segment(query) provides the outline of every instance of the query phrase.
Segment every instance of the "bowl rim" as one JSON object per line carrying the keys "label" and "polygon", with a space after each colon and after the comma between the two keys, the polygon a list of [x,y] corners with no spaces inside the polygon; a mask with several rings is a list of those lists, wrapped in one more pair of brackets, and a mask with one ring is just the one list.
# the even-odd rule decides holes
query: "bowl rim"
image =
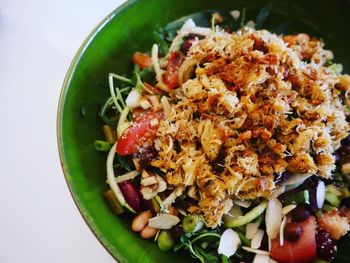
{"label": "bowl rim", "polygon": [[72,79],[75,70],[83,54],[100,30],[112,19],[117,15],[136,3],[140,0],[128,0],[120,5],[112,11],[97,24],[84,40],[76,52],[71,62],[64,79],[60,93],[57,107],[56,122],[56,137],[60,162],[61,167],[67,185],[72,198],[80,214],[89,228],[96,238],[112,257],[119,262],[123,262],[124,258],[104,236],[93,219],[89,215],[80,198],[75,187],[72,185],[71,180],[70,170],[66,165],[66,155],[62,140],[63,128],[63,112],[66,95]]}

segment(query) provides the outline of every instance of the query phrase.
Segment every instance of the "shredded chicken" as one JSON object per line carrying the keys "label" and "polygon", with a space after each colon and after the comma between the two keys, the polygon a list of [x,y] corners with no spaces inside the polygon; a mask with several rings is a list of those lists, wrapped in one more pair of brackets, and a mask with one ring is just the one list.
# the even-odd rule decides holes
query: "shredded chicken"
{"label": "shredded chicken", "polygon": [[195,39],[186,57],[180,72],[181,86],[168,94],[171,105],[167,111],[166,118],[160,122],[157,134],[157,150],[160,157],[151,164],[165,172],[167,184],[174,187],[182,187],[183,191],[196,198],[194,203],[187,210],[192,213],[202,214],[208,227],[217,227],[221,222],[222,216],[229,211],[232,205],[232,199],[255,199],[261,197],[268,198],[276,187],[274,181],[276,175],[288,171],[299,173],[311,173],[327,178],[331,176],[335,161],[332,154],[340,145],[340,141],[347,136],[349,126],[345,119],[343,101],[350,88],[350,77],[346,75],[339,76],[327,69],[324,62],[333,56],[330,51],[323,49],[323,43],[304,34],[280,37],[263,30],[255,31],[247,29],[234,33],[228,33],[220,31],[212,32],[201,39]]}

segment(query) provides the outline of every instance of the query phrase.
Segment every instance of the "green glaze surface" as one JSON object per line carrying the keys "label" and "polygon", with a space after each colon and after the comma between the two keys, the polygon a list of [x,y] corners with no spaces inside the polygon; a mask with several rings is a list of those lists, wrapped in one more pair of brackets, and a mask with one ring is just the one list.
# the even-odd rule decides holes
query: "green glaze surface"
{"label": "green glaze surface", "polygon": [[[102,197],[102,192],[107,188],[105,164],[107,154],[98,152],[94,149],[94,140],[103,138],[101,127],[102,123],[97,116],[100,105],[109,94],[107,77],[109,72],[129,75],[132,66],[130,58],[135,51],[149,51],[153,42],[152,33],[155,28],[164,25],[181,17],[197,12],[216,9],[228,11],[245,7],[247,11],[247,20],[254,19],[261,7],[269,2],[273,4],[273,9],[266,22],[267,28],[271,29],[288,20],[293,21],[287,33],[305,32],[323,38],[327,48],[333,50],[335,55],[335,61],[343,64],[345,72],[350,72],[350,53],[348,48],[350,41],[349,27],[350,23],[350,4],[346,1],[316,1],[296,0],[292,1],[232,0],[134,0],[129,1],[106,17],[87,38],[82,45],[73,61],[65,79],[60,99],[58,113],[58,140],[61,162],[67,182],[73,197],[81,213],[93,232],[110,253],[121,263],[182,262],[189,262],[193,261],[190,257],[184,254],[177,255],[160,251],[155,242],[142,240],[139,236],[130,230],[131,217],[127,215],[117,216],[113,214]],[[85,116],[81,114],[82,105],[85,111]]]}

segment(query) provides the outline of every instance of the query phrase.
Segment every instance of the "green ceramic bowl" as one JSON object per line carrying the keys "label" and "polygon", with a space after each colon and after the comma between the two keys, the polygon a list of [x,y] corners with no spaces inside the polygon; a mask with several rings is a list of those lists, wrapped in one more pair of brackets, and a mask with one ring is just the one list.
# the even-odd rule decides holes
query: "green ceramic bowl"
{"label": "green ceramic bowl", "polygon": [[[109,71],[129,75],[132,66],[130,59],[134,51],[145,51],[150,50],[152,43],[152,32],[156,27],[163,26],[170,22],[187,15],[205,10],[229,10],[247,8],[247,19],[254,19],[260,9],[268,1],[258,0],[176,0],[134,0],[126,3],[107,16],[93,31],[87,38],[78,51],[68,71],[60,98],[58,114],[58,143],[63,170],[72,195],[82,215],[93,232],[114,258],[123,263],[174,262],[192,262],[191,258],[186,255],[178,255],[161,252],[154,242],[142,240],[139,236],[130,230],[130,218],[126,215],[118,217],[113,214],[103,199],[102,194],[106,187],[105,154],[95,151],[94,146],[94,139],[103,138],[101,130],[101,122],[97,115],[100,105],[108,95],[107,78]],[[343,63],[345,71],[349,73],[350,65],[350,53],[348,49],[350,41],[349,27],[350,23],[350,6],[349,1],[316,1],[296,0],[292,1],[270,0],[273,5],[272,11],[266,22],[266,27],[270,29],[275,28],[287,21],[292,21],[287,33],[305,32],[323,38],[329,49],[333,50],[337,61]]]}

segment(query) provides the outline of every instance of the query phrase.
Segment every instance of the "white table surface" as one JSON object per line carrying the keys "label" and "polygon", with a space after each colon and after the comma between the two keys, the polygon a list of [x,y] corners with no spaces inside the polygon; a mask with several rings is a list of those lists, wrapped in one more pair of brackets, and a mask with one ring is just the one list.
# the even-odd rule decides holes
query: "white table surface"
{"label": "white table surface", "polygon": [[34,0],[0,0],[0,136],[1,140],[0,163],[0,263],[7,263],[76,263],[115,262],[91,232],[79,213],[68,190],[60,167],[56,139],[56,113],[61,86],[66,72],[73,57],[78,48],[90,31],[110,12],[125,0],[62,0],[56,1]]}

